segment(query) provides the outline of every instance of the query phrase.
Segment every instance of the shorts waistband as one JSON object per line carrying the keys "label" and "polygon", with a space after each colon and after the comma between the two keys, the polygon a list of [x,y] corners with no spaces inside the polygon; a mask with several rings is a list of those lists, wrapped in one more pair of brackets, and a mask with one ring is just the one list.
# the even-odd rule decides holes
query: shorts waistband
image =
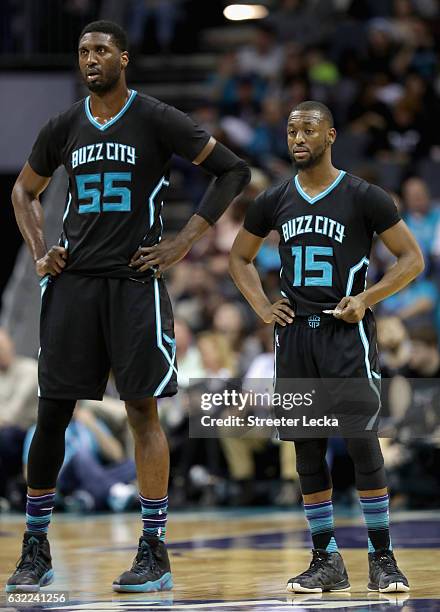
{"label": "shorts waistband", "polygon": [[338,325],[351,326],[357,324],[348,323],[329,314],[310,314],[312,315],[299,316],[295,316],[293,324],[302,326],[307,327],[311,329],[317,329],[323,326],[328,325]]}

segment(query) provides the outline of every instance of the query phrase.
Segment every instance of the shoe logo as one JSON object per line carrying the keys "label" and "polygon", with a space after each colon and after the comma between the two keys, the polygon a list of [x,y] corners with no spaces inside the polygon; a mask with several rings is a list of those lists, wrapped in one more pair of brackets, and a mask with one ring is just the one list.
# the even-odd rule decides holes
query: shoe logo
{"label": "shoe logo", "polygon": [[307,320],[308,320],[308,323],[309,327],[314,328],[316,328],[320,326],[320,316],[316,315],[310,315]]}

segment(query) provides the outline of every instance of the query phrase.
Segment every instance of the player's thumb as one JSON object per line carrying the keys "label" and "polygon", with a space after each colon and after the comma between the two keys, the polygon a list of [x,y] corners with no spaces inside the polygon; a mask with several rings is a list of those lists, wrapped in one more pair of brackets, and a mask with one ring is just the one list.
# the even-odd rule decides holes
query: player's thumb
{"label": "player's thumb", "polygon": [[341,312],[349,305],[350,299],[349,297],[343,297],[338,304],[335,309],[337,311]]}

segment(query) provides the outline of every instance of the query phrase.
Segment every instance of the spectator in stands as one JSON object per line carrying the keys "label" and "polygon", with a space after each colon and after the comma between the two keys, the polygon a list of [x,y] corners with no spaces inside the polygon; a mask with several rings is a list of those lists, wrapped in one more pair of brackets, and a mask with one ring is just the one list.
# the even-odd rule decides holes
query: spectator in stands
{"label": "spectator in stands", "polygon": [[176,355],[178,366],[178,383],[180,388],[184,388],[188,387],[190,383],[190,379],[199,379],[204,377],[205,371],[202,362],[200,351],[194,342],[194,338],[191,329],[185,320],[181,318],[176,318],[174,322],[174,327],[176,343]]}
{"label": "spectator in stands", "polygon": [[[21,481],[21,455],[26,429],[36,421],[38,384],[37,379],[37,362],[31,358],[16,356],[12,340],[6,330],[0,328],[0,498],[11,498],[12,488],[16,488],[14,483]],[[16,504],[20,503],[19,494]]]}
{"label": "spectator in stands", "polygon": [[407,331],[400,318],[396,316],[384,316],[377,319],[377,337],[379,349],[379,354],[381,362],[381,370],[383,378],[389,378],[402,371],[408,364],[410,355],[410,344]]}
{"label": "spectator in stands", "polygon": [[389,161],[398,164],[408,164],[413,160],[417,159],[428,153],[430,146],[430,139],[426,124],[422,118],[418,116],[416,110],[412,105],[411,100],[402,98],[393,105],[391,113],[391,117],[381,129],[375,131],[372,135],[372,140],[369,146],[368,152],[382,160]]}
{"label": "spectator in stands", "polygon": [[0,426],[19,426],[25,430],[36,421],[37,397],[38,386],[37,377],[37,361],[33,359],[16,355],[13,342],[5,328],[0,328]]}
{"label": "spectator in stands", "polygon": [[391,489],[399,492],[399,502],[411,508],[437,506],[440,495],[440,476],[437,468],[440,457],[440,357],[438,336],[433,327],[423,326],[410,331],[411,345],[411,354],[408,366],[401,371],[407,378],[400,377],[394,403],[390,403],[394,419],[395,435],[386,445],[384,456],[390,477]]}
{"label": "spectator in stands", "polygon": [[[429,189],[425,181],[415,176],[407,179],[402,186],[402,193],[403,201],[406,212],[404,218],[407,224],[415,236],[421,248],[427,264],[429,263],[436,235],[440,221],[440,208],[434,206],[431,200]],[[429,272],[429,266],[427,266],[427,272]]]}
{"label": "spectator in stands", "polygon": [[266,97],[263,103],[261,116],[253,132],[253,137],[247,148],[248,152],[257,163],[262,166],[266,166],[271,164],[274,158],[277,160],[289,161],[288,151],[285,142],[286,122],[280,98]]}
{"label": "spectator in stands", "polygon": [[269,23],[261,23],[256,26],[253,44],[242,47],[238,53],[238,62],[240,70],[242,74],[256,74],[268,81],[276,79],[280,74],[284,59],[284,53],[282,47],[279,46],[274,29]]}
{"label": "spectator in stands", "polygon": [[[77,405],[74,412],[73,418],[66,431],[66,448],[64,460],[58,479],[58,490],[63,495],[66,509],[89,511],[109,509],[116,511],[124,511],[138,501],[137,490],[133,483],[136,478],[136,471],[134,461],[126,458],[123,447],[103,421],[86,408]],[[24,469],[26,473],[27,458],[35,427],[33,425],[27,432],[24,444],[23,455]]]}
{"label": "spectator in stands", "polygon": [[435,324],[436,307],[438,307],[439,293],[435,283],[425,277],[410,284],[408,287],[398,293],[393,295],[382,302],[379,311],[381,315],[396,315],[402,319],[408,327],[413,327],[425,323]]}

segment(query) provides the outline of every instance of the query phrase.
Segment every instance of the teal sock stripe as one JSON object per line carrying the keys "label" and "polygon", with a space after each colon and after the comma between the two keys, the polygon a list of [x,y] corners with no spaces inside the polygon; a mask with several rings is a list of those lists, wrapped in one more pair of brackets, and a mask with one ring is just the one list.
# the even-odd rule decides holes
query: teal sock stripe
{"label": "teal sock stripe", "polygon": [[[364,518],[368,531],[372,530],[376,531],[381,530],[389,531],[389,496],[386,495],[378,497],[372,498],[360,498],[360,503]],[[368,539],[368,552],[374,552],[375,549],[369,536]],[[392,551],[391,538],[389,547]]]}
{"label": "teal sock stripe", "polygon": [[327,502],[321,502],[317,504],[304,504],[304,508],[306,519],[307,519],[312,537],[318,534],[331,533],[332,535],[326,549],[327,552],[337,552],[338,550],[337,544],[333,534],[334,528],[333,505],[331,500]]}

